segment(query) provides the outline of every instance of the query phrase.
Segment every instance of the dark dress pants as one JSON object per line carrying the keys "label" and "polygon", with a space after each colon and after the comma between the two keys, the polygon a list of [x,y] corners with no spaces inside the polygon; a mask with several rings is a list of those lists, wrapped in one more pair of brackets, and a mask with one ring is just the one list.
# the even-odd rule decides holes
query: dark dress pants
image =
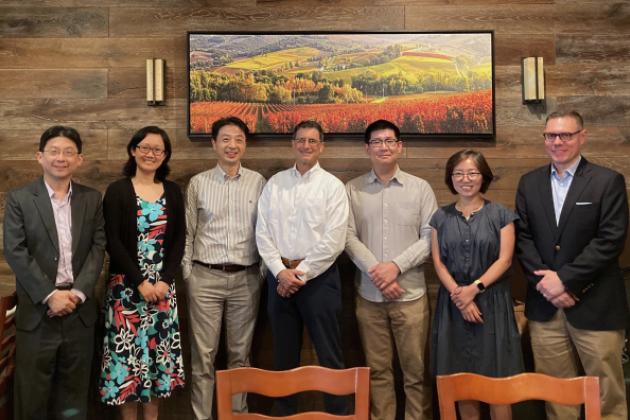
{"label": "dark dress pants", "polygon": [[[341,311],[341,288],[338,266],[334,264],[325,272],[310,280],[288,299],[277,295],[277,280],[271,273],[267,273],[268,297],[268,304],[267,308],[273,334],[274,354],[274,365],[276,370],[289,370],[299,366],[303,327],[305,324],[315,348],[320,365],[326,367],[338,369],[344,368],[341,344],[341,336],[339,318]],[[324,400],[327,411],[334,414],[348,414],[348,397],[327,395]],[[297,412],[297,400],[295,396],[276,399],[276,410],[278,415],[286,416]]]}
{"label": "dark dress pants", "polygon": [[14,411],[16,420],[36,420],[56,419],[79,420],[87,418],[87,405],[94,346],[94,325],[86,327],[76,312],[66,316],[50,318],[45,315],[37,327],[30,331],[17,330],[16,339],[16,364],[14,388]]}

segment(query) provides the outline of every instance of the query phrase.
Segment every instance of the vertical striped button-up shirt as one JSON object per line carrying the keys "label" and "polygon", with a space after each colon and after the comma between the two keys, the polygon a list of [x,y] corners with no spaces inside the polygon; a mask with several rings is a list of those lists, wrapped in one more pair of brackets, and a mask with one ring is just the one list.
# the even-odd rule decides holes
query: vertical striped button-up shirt
{"label": "vertical striped button-up shirt", "polygon": [[184,278],[188,278],[192,269],[192,261],[196,260],[208,264],[226,264],[251,265],[259,261],[255,239],[255,229],[257,213],[257,203],[266,180],[258,173],[241,166],[234,177],[229,177],[218,164],[216,167],[196,175],[191,179],[187,189],[186,204],[186,223],[187,227],[185,252],[182,264]]}
{"label": "vertical striped button-up shirt", "polygon": [[426,288],[422,264],[431,252],[431,229],[429,222],[433,214],[437,209],[437,203],[434,192],[426,181],[398,169],[392,179],[386,184],[381,183],[373,171],[347,182],[346,189],[350,203],[350,212],[346,245],[346,251],[358,268],[357,275],[357,284],[358,292],[364,299],[375,302],[383,302],[384,298],[367,273],[370,268],[380,262],[393,261],[399,268],[401,273],[398,278],[399,285],[406,291],[399,300],[408,302],[424,296]]}

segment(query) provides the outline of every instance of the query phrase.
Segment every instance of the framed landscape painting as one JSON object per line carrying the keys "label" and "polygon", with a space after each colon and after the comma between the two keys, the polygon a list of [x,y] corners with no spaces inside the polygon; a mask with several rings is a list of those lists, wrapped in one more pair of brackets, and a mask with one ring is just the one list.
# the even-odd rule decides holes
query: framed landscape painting
{"label": "framed landscape painting", "polygon": [[321,123],[326,132],[342,136],[358,137],[372,120],[387,119],[397,124],[408,139],[495,139],[495,123],[493,31],[478,32],[414,33],[232,33],[189,32],[188,37],[188,75],[189,79],[188,134],[191,139],[204,139],[210,137],[211,125],[216,119],[234,115],[242,119],[257,136],[276,137],[290,133],[295,124],[306,119],[314,119]]}

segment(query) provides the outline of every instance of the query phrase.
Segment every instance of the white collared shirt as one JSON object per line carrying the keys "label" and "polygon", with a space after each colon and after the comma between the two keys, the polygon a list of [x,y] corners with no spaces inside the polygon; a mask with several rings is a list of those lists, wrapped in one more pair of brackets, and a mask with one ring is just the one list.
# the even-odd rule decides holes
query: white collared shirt
{"label": "white collared shirt", "polygon": [[369,277],[368,270],[379,262],[393,261],[399,268],[401,273],[398,277],[398,283],[406,291],[398,301],[410,301],[422,297],[426,291],[423,263],[431,252],[431,229],[429,223],[433,214],[437,209],[437,202],[434,193],[427,181],[397,169],[395,175],[388,183],[383,184],[372,171],[348,182],[346,188],[350,204],[350,213],[346,246],[346,251],[357,267],[357,290],[360,296],[372,302],[383,302],[385,298]]}
{"label": "white collared shirt", "polygon": [[293,260],[303,259],[296,269],[303,272],[301,279],[307,281],[325,272],[334,262],[337,257],[344,249],[348,214],[348,202],[342,182],[333,175],[322,169],[318,163],[302,176],[295,167],[279,172],[268,181],[258,202],[258,218],[256,228],[256,240],[261,257],[274,276],[284,269],[281,257]]}

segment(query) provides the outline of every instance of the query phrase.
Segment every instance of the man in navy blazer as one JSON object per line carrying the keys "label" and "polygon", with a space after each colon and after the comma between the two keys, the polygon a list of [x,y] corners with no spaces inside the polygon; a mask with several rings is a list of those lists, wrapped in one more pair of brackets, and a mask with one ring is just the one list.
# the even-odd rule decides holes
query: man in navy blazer
{"label": "man in navy blazer", "polygon": [[[517,192],[516,207],[520,219],[518,223],[517,255],[526,273],[528,286],[525,312],[529,322],[536,371],[560,377],[578,376],[580,364],[586,374],[600,377],[602,419],[627,419],[625,388],[621,358],[628,317],[628,304],[619,258],[624,246],[628,223],[628,205],[624,176],[612,170],[589,162],[579,153],[587,138],[580,113],[570,112],[553,112],[547,118],[543,137],[546,151],[552,162],[521,177]],[[575,419],[579,417],[579,408],[547,404],[548,419]]]}
{"label": "man in navy blazer", "polygon": [[16,316],[16,364],[14,394],[16,419],[85,419],[87,415],[87,404],[94,340],[94,326],[97,316],[97,305],[93,295],[94,287],[102,268],[105,246],[104,222],[102,213],[101,196],[99,192],[71,181],[72,175],[82,162],[82,143],[77,131],[69,127],[55,126],[43,132],[36,157],[43,170],[43,177],[23,187],[10,192],[7,197],[4,220],[4,255],[15,274],[18,300]]}

